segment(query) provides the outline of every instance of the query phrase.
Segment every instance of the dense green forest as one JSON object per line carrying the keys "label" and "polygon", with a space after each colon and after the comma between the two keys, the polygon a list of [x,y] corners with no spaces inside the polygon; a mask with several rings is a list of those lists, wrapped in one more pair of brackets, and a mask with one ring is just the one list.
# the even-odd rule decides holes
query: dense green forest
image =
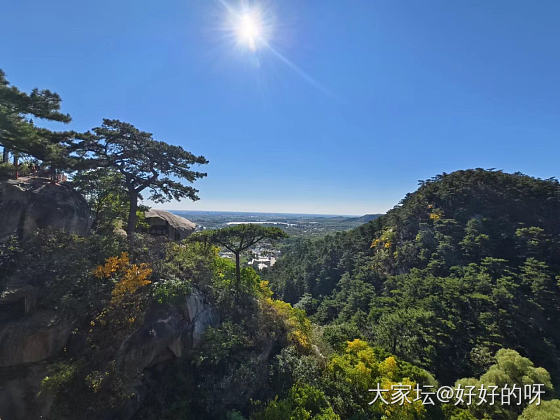
{"label": "dense green forest", "polygon": [[[65,338],[58,352],[28,363],[7,363],[18,358],[6,348],[1,348],[0,386],[13,389],[23,386],[38,391],[17,391],[1,400],[36,418],[61,419],[335,419],[560,419],[560,402],[555,397],[560,385],[560,288],[560,186],[557,181],[482,169],[459,171],[427,180],[390,212],[353,230],[319,238],[292,240],[278,263],[262,275],[242,265],[240,255],[262,240],[279,240],[287,235],[279,229],[247,224],[196,233],[179,242],[143,232],[143,210],[138,201],[147,192],[154,201],[199,197],[190,183],[207,175],[191,167],[207,163],[206,159],[161,141],[125,122],[108,119],[88,133],[54,132],[35,126],[30,116],[69,123],[70,117],[59,112],[61,98],[49,91],[22,92],[10,85],[0,71],[0,145],[4,147],[3,179],[31,175],[19,184],[38,182],[60,192],[82,194],[94,221],[86,236],[45,228],[25,236],[18,230],[0,243],[1,336],[17,342],[24,334],[34,334],[36,317],[49,321],[37,327],[42,334]],[[442,398],[430,404],[428,391],[443,386],[482,391],[484,387],[508,387],[533,393],[535,384],[542,386],[542,404],[525,396],[510,404]],[[8,299],[19,292],[25,297],[25,313]],[[401,400],[374,391],[402,390]],[[235,253],[235,261],[218,256],[223,247]],[[56,175],[61,170],[71,174],[71,181],[60,183]],[[30,418],[13,412],[14,418]],[[0,211],[13,211],[6,204]]]}
{"label": "dense green forest", "polygon": [[319,240],[297,242],[265,276],[279,297],[305,310],[313,321],[321,325],[333,345],[358,336],[433,373],[440,382],[449,384],[459,377],[480,375],[492,363],[495,352],[502,347],[513,348],[549,370],[556,385],[560,380],[560,337],[557,326],[560,308],[558,276],[560,265],[560,187],[556,179],[541,180],[522,175],[477,169],[444,174],[421,183],[418,191],[407,195],[399,205],[380,218],[350,232],[331,235]]}

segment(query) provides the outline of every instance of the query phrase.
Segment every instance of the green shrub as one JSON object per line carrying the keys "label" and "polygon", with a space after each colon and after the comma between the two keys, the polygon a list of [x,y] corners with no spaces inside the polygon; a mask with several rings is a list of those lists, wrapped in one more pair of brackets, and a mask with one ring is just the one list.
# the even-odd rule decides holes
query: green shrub
{"label": "green shrub", "polygon": [[191,286],[190,281],[173,278],[161,280],[154,284],[153,289],[153,296],[156,301],[161,304],[169,303],[172,304],[179,304],[191,291]]}
{"label": "green shrub", "polygon": [[41,380],[40,394],[45,393],[55,394],[72,381],[78,370],[77,364],[69,362],[58,362],[53,364],[49,368],[49,374]]}
{"label": "green shrub", "polygon": [[13,165],[9,163],[0,163],[0,180],[4,180],[13,178],[15,173],[15,169]]}

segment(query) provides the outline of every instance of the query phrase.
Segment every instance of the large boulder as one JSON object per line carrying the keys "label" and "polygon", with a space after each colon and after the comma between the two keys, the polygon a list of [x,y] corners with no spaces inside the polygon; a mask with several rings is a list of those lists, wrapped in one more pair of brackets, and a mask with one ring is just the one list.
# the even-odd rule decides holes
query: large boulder
{"label": "large boulder", "polygon": [[172,240],[181,240],[185,238],[195,231],[197,225],[185,218],[184,218],[162,210],[157,210],[151,209],[145,213],[145,219],[148,225],[148,234],[164,236]]}
{"label": "large boulder", "polygon": [[33,234],[37,229],[50,227],[61,231],[83,235],[87,234],[90,224],[90,210],[85,199],[68,185],[51,183],[48,179],[40,178],[24,178],[16,180],[0,181],[0,241],[12,235],[16,235],[20,238],[26,238]]}
{"label": "large boulder", "polygon": [[189,350],[198,346],[205,331],[209,327],[219,325],[219,316],[215,308],[207,302],[202,294],[196,290],[187,296],[181,305],[154,305],[147,312],[143,324],[139,329],[124,340],[119,350],[117,359],[122,362],[126,373],[141,371],[164,361],[183,356],[184,350]]}
{"label": "large boulder", "polygon": [[0,323],[0,367],[14,366],[41,361],[51,358],[59,353],[65,346],[70,336],[72,329],[72,323],[68,320],[60,320],[55,312],[39,311],[29,316],[25,316],[17,320],[12,320]]}
{"label": "large boulder", "polygon": [[142,326],[124,340],[115,356],[116,361],[123,367],[121,379],[129,394],[137,396],[128,401],[112,418],[125,419],[133,418],[150,387],[149,382],[149,373],[151,369],[155,369],[174,359],[182,357],[197,348],[205,331],[210,327],[216,327],[220,322],[219,314],[215,307],[208,303],[201,292],[195,290],[186,297],[182,304],[176,305],[154,305],[147,312]]}

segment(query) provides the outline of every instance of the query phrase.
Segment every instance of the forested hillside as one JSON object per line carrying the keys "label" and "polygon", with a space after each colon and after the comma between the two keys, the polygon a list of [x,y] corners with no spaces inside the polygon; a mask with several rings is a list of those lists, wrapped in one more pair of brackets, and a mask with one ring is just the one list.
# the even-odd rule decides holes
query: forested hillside
{"label": "forested hillside", "polygon": [[333,345],[355,338],[361,338],[433,373],[440,382],[449,384],[459,377],[481,375],[493,361],[492,355],[502,347],[513,348],[550,371],[555,384],[560,383],[560,333],[558,327],[560,308],[559,272],[560,266],[560,184],[554,179],[542,180],[523,175],[476,169],[440,175],[421,183],[417,191],[408,195],[387,214],[352,231],[328,236],[318,240],[302,240],[294,244],[265,276],[279,297],[305,310],[315,322],[324,326],[324,333]]}
{"label": "forested hillside", "polygon": [[[253,270],[218,255],[220,245],[239,253],[256,240],[284,237],[280,230],[250,224],[202,232],[178,243],[136,232],[134,242],[112,227],[117,220],[113,211],[102,211],[95,229],[85,238],[44,228],[29,237],[12,237],[0,244],[2,306],[1,332],[5,345],[0,353],[1,409],[18,420],[38,415],[55,419],[100,419],[313,419],[317,420],[356,419],[558,419],[558,332],[556,325],[559,313],[558,268],[558,182],[473,169],[429,180],[388,214],[357,229],[316,240],[299,240],[266,276],[274,289]],[[529,387],[533,393],[540,383],[542,404],[519,394],[519,404],[464,403],[451,398],[430,404],[430,392],[444,385],[474,389],[474,402],[485,387]],[[126,219],[126,194],[113,195],[108,208],[124,208],[121,222]],[[37,347],[36,334],[47,337],[53,344],[46,348]],[[388,390],[409,392],[400,402]],[[25,293],[25,314],[19,297],[14,293]],[[385,399],[377,397],[371,390],[383,389]]]}
{"label": "forested hillside", "polygon": [[[289,236],[280,228],[246,223],[195,232],[193,223],[167,213],[155,222],[140,200],[143,194],[158,202],[199,197],[192,183],[207,174],[194,169],[208,162],[205,158],[159,140],[128,123],[107,119],[89,132],[55,132],[35,126],[29,116],[69,122],[71,117],[59,113],[60,97],[47,90],[25,93],[10,85],[0,71],[0,143],[3,147],[3,162],[0,168],[0,217],[4,222],[0,237],[0,416],[4,419],[165,419],[294,420],[545,419],[560,419],[560,402],[555,391],[560,383],[559,281],[560,257],[560,185],[555,179],[541,180],[522,175],[477,169],[445,174],[425,182],[387,214],[357,228],[318,239],[292,239],[283,257],[263,276],[243,264],[244,256],[262,241],[276,242]],[[233,259],[219,256],[226,249]]]}

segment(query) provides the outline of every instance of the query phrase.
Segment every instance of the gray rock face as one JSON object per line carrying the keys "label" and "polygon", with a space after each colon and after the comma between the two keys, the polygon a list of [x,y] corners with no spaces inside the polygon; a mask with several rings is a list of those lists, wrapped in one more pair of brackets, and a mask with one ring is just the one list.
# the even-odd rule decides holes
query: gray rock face
{"label": "gray rock face", "polygon": [[54,184],[43,178],[24,178],[17,180],[11,180],[0,182],[0,235],[0,241],[11,235],[17,235],[21,238],[29,237],[36,229],[50,227],[71,233],[82,235],[87,234],[90,224],[90,212],[87,203],[83,197],[69,186],[64,184]]}
{"label": "gray rock face", "polygon": [[36,363],[13,368],[0,368],[0,418],[7,420],[10,419],[46,419],[49,413],[53,400],[52,395],[41,394],[40,398],[38,395],[41,390],[41,380],[48,375],[48,368],[46,363]]}
{"label": "gray rock face", "polygon": [[[17,420],[22,419],[47,418],[52,399],[48,394],[37,397],[42,379],[47,375],[49,363],[56,359],[69,342],[74,326],[71,321],[59,320],[54,313],[41,311],[23,316],[16,320],[0,320],[0,418]],[[118,351],[112,356],[123,369],[122,381],[127,390],[135,394],[137,398],[132,399],[111,418],[127,419],[132,418],[139,406],[146,391],[143,372],[160,364],[184,356],[199,344],[202,335],[208,327],[218,325],[219,317],[214,307],[207,303],[201,293],[195,290],[180,305],[153,305],[147,312],[143,324],[122,341]]]}
{"label": "gray rock face", "polygon": [[166,211],[151,209],[145,213],[145,219],[149,226],[148,233],[155,235],[160,235],[165,236],[172,240],[181,240],[193,233],[196,228],[195,224],[189,220]]}
{"label": "gray rock face", "polygon": [[56,358],[67,343],[71,334],[71,322],[58,319],[55,313],[46,311],[39,311],[27,316],[23,316],[16,320],[0,320],[0,419],[21,419],[46,418],[52,402],[52,396],[44,395],[38,396],[42,379],[47,376],[49,359]]}
{"label": "gray rock face", "polygon": [[0,367],[6,367],[41,361],[54,356],[62,350],[70,335],[71,331],[71,323],[58,320],[55,314],[44,311],[40,311],[16,321],[8,322],[0,324]]}
{"label": "gray rock face", "polygon": [[209,326],[216,326],[218,323],[218,316],[214,308],[205,303],[202,294],[195,292],[186,297],[186,308],[189,319],[191,319],[192,327],[192,339],[193,347],[197,347],[204,333]]}
{"label": "gray rock face", "polygon": [[126,370],[135,371],[150,367],[160,362],[182,356],[185,350],[194,348],[198,345],[205,330],[210,326],[217,326],[219,318],[214,308],[207,303],[199,292],[195,291],[189,295],[181,306],[172,306],[156,307],[147,313],[143,326],[123,342],[119,351],[119,357],[127,368]]}
{"label": "gray rock face", "polygon": [[153,307],[146,315],[143,326],[125,340],[120,347],[116,359],[123,367],[123,379],[127,385],[128,391],[138,397],[130,400],[117,414],[115,418],[124,419],[132,418],[139,407],[146,390],[142,372],[162,363],[181,357],[199,345],[202,336],[208,327],[217,326],[219,322],[219,317],[214,307],[208,304],[201,293],[195,290],[186,299],[182,305]]}

